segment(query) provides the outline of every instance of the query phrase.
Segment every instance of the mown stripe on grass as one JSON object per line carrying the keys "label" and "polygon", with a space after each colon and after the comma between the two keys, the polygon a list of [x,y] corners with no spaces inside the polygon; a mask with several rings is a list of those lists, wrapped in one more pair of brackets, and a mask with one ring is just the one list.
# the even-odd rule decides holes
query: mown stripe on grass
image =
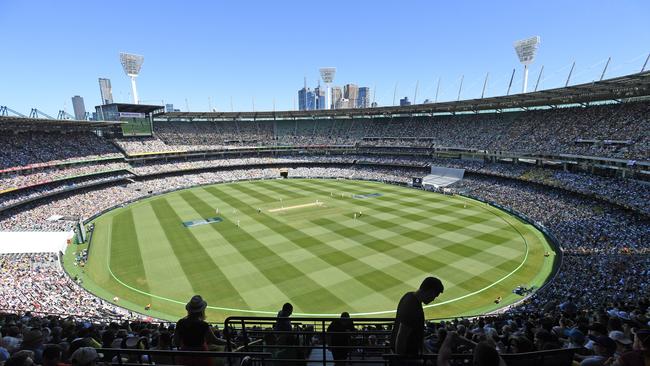
{"label": "mown stripe on grass", "polygon": [[[501,257],[494,254],[485,252],[482,248],[486,245],[497,245],[511,241],[513,234],[509,227],[497,228],[488,233],[481,231],[469,229],[463,225],[464,218],[458,219],[457,223],[443,222],[436,218],[417,214],[403,214],[396,208],[394,215],[396,219],[392,220],[379,219],[371,215],[362,217],[358,220],[380,229],[387,229],[397,233],[401,236],[416,241],[423,241],[432,239],[433,235],[429,232],[409,229],[402,225],[403,220],[425,222],[430,221],[438,223],[428,226],[432,230],[437,228],[447,232],[460,232],[474,238],[469,241],[475,243],[480,241],[485,244],[474,247],[464,243],[456,242],[444,245],[439,245],[440,248],[456,255],[461,258],[470,258],[480,262],[488,262],[494,266],[493,272],[502,272],[507,273],[518,265],[518,261],[508,261],[508,258]],[[330,219],[322,218],[311,221],[312,223],[326,227],[331,230],[338,231],[335,227],[342,225]],[[342,234],[352,238],[357,235],[364,235],[362,230],[347,229],[340,229]],[[323,194],[322,190],[315,187],[311,188],[313,193]],[[459,285],[465,289],[469,283],[464,282]],[[403,259],[404,263],[411,264],[408,259]],[[379,242],[384,246],[387,241]],[[369,202],[368,206],[377,204]],[[395,256],[402,260],[399,254]],[[426,271],[423,267],[419,269]],[[302,188],[311,189],[306,187]]]}
{"label": "mown stripe on grass", "polygon": [[158,221],[150,204],[146,203],[138,205],[134,205],[131,210],[137,219],[136,231],[137,239],[143,259],[144,271],[147,277],[150,293],[162,296],[177,298],[179,293],[184,295],[192,292],[191,286],[184,274],[179,263],[165,234]]}
{"label": "mown stripe on grass", "polygon": [[111,243],[110,260],[113,272],[124,281],[128,281],[131,285],[149,293],[149,284],[145,272],[134,222],[132,210],[128,209],[121,212],[112,218],[111,233]]}
{"label": "mown stripe on grass", "polygon": [[[164,197],[151,201],[152,208],[178,260],[185,275],[190,283],[195,294],[200,294],[206,298],[231,299],[230,303],[241,304],[241,308],[248,306],[231,283],[208,254],[200,243],[189,230],[182,227],[182,220]],[[219,294],[213,294],[215,282],[219,284]]]}
{"label": "mown stripe on grass", "polygon": [[261,190],[259,188],[264,186],[261,181],[254,185],[256,189],[249,188],[247,185],[243,184],[232,185],[228,186],[230,188],[237,187],[238,190],[246,195],[246,196],[253,197],[265,203],[275,202],[279,201],[278,197],[273,197],[265,193]]}
{"label": "mown stripe on grass", "polygon": [[272,181],[261,181],[256,184],[256,186],[259,186],[269,191],[286,196],[294,198],[305,197],[309,195],[302,192],[294,190],[286,187],[287,184],[290,184],[291,180],[274,180]]}
{"label": "mown stripe on grass", "polygon": [[[329,264],[340,268],[341,270],[357,280],[364,285],[376,291],[382,291],[392,287],[401,285],[402,281],[375,268],[342,251],[341,251],[318,239],[281,221],[275,219],[268,215],[264,214],[266,220],[260,220],[261,223],[271,230],[287,239],[299,247],[307,250],[315,256],[320,258]],[[228,203],[232,205],[244,206],[245,203],[232,196],[226,194]],[[238,186],[231,186],[227,188],[238,190]],[[216,188],[211,189],[217,195]]]}
{"label": "mown stripe on grass", "polygon": [[[290,299],[300,304],[313,304],[322,310],[328,310],[330,306],[334,307],[343,308],[346,303],[337,297],[327,289],[319,285],[290,263],[285,260],[244,230],[231,230],[235,225],[230,222],[231,228],[220,230],[215,226],[211,226],[213,230],[218,231],[244,257],[254,265],[264,276]],[[206,216],[211,214],[213,208],[192,192],[184,192],[180,196],[199,213]],[[214,187],[202,188],[218,199],[233,207],[241,207],[240,211],[245,212],[247,205],[237,199],[226,194]]]}
{"label": "mown stripe on grass", "polygon": [[[419,254],[384,240],[373,238],[369,238],[367,233],[357,229],[345,226],[330,219],[324,218],[312,221],[317,221],[318,225],[322,225],[342,237],[350,239],[379,253],[390,253],[390,256],[395,258],[421,271],[430,273],[434,270],[440,270],[448,265],[433,258],[422,256]],[[364,239],[366,240],[358,240],[355,238]]]}
{"label": "mown stripe on grass", "polygon": [[[268,181],[256,181],[254,185],[251,185],[247,187],[253,194],[261,194],[265,195],[269,199],[265,203],[277,202],[281,199],[288,200],[295,199],[303,196],[293,191],[282,190],[280,194],[276,191],[269,189],[268,187],[280,185],[282,184],[282,181],[276,183],[273,179]],[[254,187],[252,188],[248,188],[249,187]]]}
{"label": "mown stripe on grass", "polygon": [[[442,229],[444,231],[458,231],[466,235],[474,237],[488,237],[485,232],[467,228],[462,221],[473,215],[468,215],[452,208],[437,208],[432,211],[421,205],[416,206],[424,213],[415,213],[403,214],[397,209],[387,210],[395,205],[395,203],[387,205],[377,203],[377,200],[367,199],[369,200],[359,200],[355,204],[387,214],[403,220],[420,222],[429,224],[432,228]],[[368,223],[382,229],[390,230],[398,234],[406,236],[414,240],[422,240],[428,236],[403,226],[399,220],[388,220],[380,219],[371,215],[365,215],[362,219],[364,223]],[[328,194],[328,192],[312,185],[306,186],[302,185],[301,188],[317,194]],[[508,241],[511,235],[502,236],[492,233],[491,238],[498,236],[502,241]],[[457,219],[458,223],[452,223],[439,218],[443,216]],[[402,201],[398,201],[399,205],[402,205]]]}

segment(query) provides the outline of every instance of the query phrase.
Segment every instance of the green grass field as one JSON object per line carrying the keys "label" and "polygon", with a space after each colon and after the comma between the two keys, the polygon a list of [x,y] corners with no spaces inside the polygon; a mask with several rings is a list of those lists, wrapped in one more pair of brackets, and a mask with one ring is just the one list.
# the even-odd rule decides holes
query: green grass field
{"label": "green grass field", "polygon": [[[290,179],[229,183],[188,189],[150,198],[109,212],[97,218],[89,259],[82,275],[85,287],[106,300],[118,296],[120,305],[141,312],[145,304],[152,303],[151,316],[174,321],[185,314],[184,305],[193,294],[201,294],[208,302],[208,321],[220,322],[230,315],[273,316],[287,300],[295,306],[294,314],[338,316],[343,310],[361,316],[392,317],[401,295],[416,288],[425,276],[434,275],[442,279],[446,291],[424,311],[429,319],[486,313],[521,298],[511,292],[518,285],[541,286],[550,274],[555,254],[542,234],[528,224],[494,207],[459,196],[448,196],[379,183],[363,181]],[[222,222],[186,227],[183,222],[220,217]],[[80,268],[70,264],[75,247],[71,246],[64,264],[70,273],[80,273]],[[498,295],[504,299],[498,306],[493,302]],[[374,197],[352,197],[367,194],[380,194]],[[355,212],[363,212],[355,220]]]}

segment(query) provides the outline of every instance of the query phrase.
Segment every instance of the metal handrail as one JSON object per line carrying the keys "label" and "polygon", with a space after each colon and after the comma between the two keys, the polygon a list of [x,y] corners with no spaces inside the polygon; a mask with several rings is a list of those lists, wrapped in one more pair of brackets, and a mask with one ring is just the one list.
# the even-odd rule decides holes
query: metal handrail
{"label": "metal handrail", "polygon": [[[134,363],[143,364],[159,364],[152,359],[156,356],[163,356],[167,358],[171,358],[172,364],[176,364],[177,359],[185,357],[214,358],[221,358],[226,359],[229,366],[240,364],[238,363],[233,363],[233,360],[239,360],[248,356],[255,364],[264,365],[266,360],[271,359],[271,353],[267,352],[228,352],[206,351],[163,350],[122,349],[104,348],[99,348],[95,350],[102,355],[101,358],[111,357],[110,360],[103,359],[113,365],[126,365],[133,362],[122,360],[122,355],[136,355],[139,359]],[[149,359],[143,363],[141,357],[146,355]],[[111,360],[115,357],[117,357],[116,361]]]}

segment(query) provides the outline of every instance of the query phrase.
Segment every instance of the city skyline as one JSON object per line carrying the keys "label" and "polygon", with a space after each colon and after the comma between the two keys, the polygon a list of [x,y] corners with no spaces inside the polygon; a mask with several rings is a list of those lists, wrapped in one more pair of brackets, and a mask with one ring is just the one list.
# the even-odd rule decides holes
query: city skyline
{"label": "city skyline", "polygon": [[[208,3],[190,2],[181,6],[164,0],[158,8],[117,0],[109,5],[64,1],[52,3],[42,0],[33,2],[7,1],[0,4],[0,30],[5,36],[5,49],[13,50],[0,59],[0,70],[4,71],[0,103],[25,114],[33,107],[53,115],[59,110],[73,111],[69,95],[82,95],[89,109],[106,101],[97,87],[97,79],[110,79],[113,102],[128,102],[132,100],[130,81],[121,68],[119,52],[131,52],[145,56],[148,62],[138,78],[138,93],[142,104],[175,104],[182,110],[206,111],[211,107],[219,111],[239,110],[286,110],[297,109],[296,87],[305,75],[310,81],[319,79],[319,67],[330,65],[338,68],[332,89],[332,105],[338,92],[335,87],[348,81],[370,88],[368,104],[375,101],[381,106],[392,105],[405,96],[412,102],[457,100],[461,77],[464,81],[460,99],[480,98],[485,77],[489,73],[485,96],[505,95],[512,70],[516,70],[511,94],[522,89],[522,68],[513,47],[513,42],[538,35],[542,38],[537,59],[530,67],[529,91],[534,87],[542,65],[544,69],[539,90],[563,86],[572,64],[577,63],[569,84],[590,82],[599,78],[607,60],[612,57],[604,78],[639,72],[649,51],[650,32],[642,15],[650,12],[650,4],[640,0],[613,4],[605,1],[536,1],[521,7],[514,0],[492,5],[479,2],[439,4],[411,1],[404,4],[332,2],[332,9],[347,8],[324,22],[317,4],[306,4],[298,9],[288,4],[270,4],[262,2],[228,3]],[[131,13],[145,14],[156,22],[141,21],[125,26],[106,27],[95,15],[119,20],[127,3]],[[347,24],[369,31],[361,38],[332,37],[331,31]],[[79,43],[67,43],[65,39],[76,39]],[[309,27],[317,19],[320,26]],[[170,28],[159,24],[176,24]]]}
{"label": "city skyline", "polygon": [[348,83],[341,85],[331,85],[331,100],[329,106],[326,104],[327,96],[327,90],[321,85],[319,80],[317,86],[313,89],[308,86],[307,79],[305,76],[303,87],[298,90],[298,103],[297,110],[347,109],[350,108],[366,108],[370,107],[370,88],[364,86],[360,87],[353,83]]}

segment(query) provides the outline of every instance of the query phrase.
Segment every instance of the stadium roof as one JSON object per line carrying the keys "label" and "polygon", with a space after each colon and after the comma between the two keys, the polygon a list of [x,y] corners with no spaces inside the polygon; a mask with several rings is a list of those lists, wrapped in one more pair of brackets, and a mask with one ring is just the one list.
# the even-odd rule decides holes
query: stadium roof
{"label": "stadium roof", "polygon": [[5,116],[0,116],[0,130],[18,130],[25,129],[30,130],[37,129],[41,130],[45,129],[49,129],[53,130],[58,129],[80,128],[85,129],[93,129],[113,127],[114,126],[119,125],[123,122],[101,121],[71,120],[45,119]]}
{"label": "stadium roof", "polygon": [[[104,107],[117,106],[118,112],[142,113],[150,113],[155,111],[164,109],[164,106],[154,105],[135,104],[123,103],[113,103],[104,105],[100,107]],[[97,106],[96,108],[98,108],[101,106]]]}
{"label": "stadium roof", "polygon": [[383,107],[359,109],[348,109],[293,111],[230,112],[170,112],[158,114],[154,117],[160,120],[196,119],[215,120],[256,119],[274,119],[359,117],[424,114],[489,111],[498,111],[510,109],[519,109],[523,110],[536,107],[555,107],[560,105],[579,104],[585,105],[589,103],[608,101],[614,101],[621,102],[629,98],[650,97],[650,71],[643,72],[595,82],[533,92],[502,96],[484,98],[396,107]]}

